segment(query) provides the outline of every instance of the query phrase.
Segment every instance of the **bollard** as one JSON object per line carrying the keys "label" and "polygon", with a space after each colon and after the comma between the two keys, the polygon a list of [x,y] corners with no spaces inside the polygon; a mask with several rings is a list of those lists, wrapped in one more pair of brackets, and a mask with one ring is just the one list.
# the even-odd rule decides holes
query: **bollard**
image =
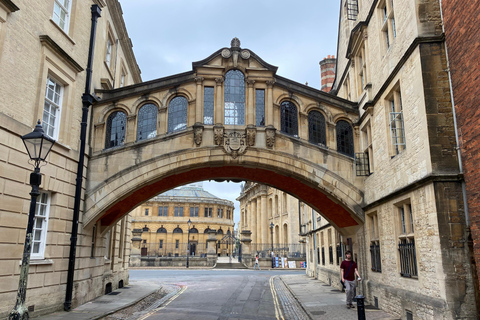
{"label": "bollard", "polygon": [[359,295],[355,297],[357,300],[357,312],[358,320],[364,320],[366,319],[365,314],[365,308],[364,301],[365,297],[363,295]]}

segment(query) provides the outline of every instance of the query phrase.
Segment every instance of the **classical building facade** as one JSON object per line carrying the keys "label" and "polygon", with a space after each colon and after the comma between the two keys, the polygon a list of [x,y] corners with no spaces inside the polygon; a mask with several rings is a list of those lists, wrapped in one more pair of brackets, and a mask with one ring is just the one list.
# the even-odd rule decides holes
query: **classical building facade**
{"label": "classical building facade", "polygon": [[[144,256],[171,257],[185,257],[189,248],[188,255],[193,256],[204,256],[207,252],[207,242],[210,230],[216,233],[216,255],[221,256],[227,256],[233,253],[232,242],[224,238],[229,235],[233,236],[234,224],[233,220],[234,208],[233,202],[222,199],[204,190],[201,184],[193,184],[171,190],[156,196],[133,210],[130,215],[132,219],[132,229],[134,233],[141,232],[140,237],[132,237],[133,246],[132,254],[140,254]],[[187,226],[189,220],[191,225]]]}
{"label": "classical building facade", "polygon": [[299,200],[278,189],[254,182],[247,181],[243,186],[240,196],[236,199],[240,202],[240,220],[238,224],[238,231],[240,232],[247,230],[251,232],[252,247],[251,248],[253,254],[259,253],[261,257],[269,257],[272,247],[275,254],[282,256],[286,256],[298,254],[303,256],[305,252],[304,238],[300,236],[299,219],[299,213],[300,204]]}
{"label": "classical building facade", "polygon": [[[38,198],[26,302],[31,317],[63,308],[65,302],[70,249],[77,168],[80,157],[80,148],[82,109],[82,94],[86,93],[87,66],[92,20],[92,15],[97,16],[92,68],[91,90],[102,88],[116,88],[142,82],[122,16],[120,4],[115,0],[75,1],[48,1],[0,0],[0,240],[0,318],[5,318],[14,306],[19,282],[19,263],[22,257],[30,198],[29,174],[34,168],[28,164],[28,155],[20,137],[31,131],[40,118],[45,133],[56,141],[45,165],[41,165],[42,182]],[[128,267],[130,223],[127,215],[108,228],[98,227],[83,229],[83,205],[80,205],[80,218],[76,250],[75,273],[71,304],[73,308],[128,282]],[[90,155],[87,136],[86,166]]]}

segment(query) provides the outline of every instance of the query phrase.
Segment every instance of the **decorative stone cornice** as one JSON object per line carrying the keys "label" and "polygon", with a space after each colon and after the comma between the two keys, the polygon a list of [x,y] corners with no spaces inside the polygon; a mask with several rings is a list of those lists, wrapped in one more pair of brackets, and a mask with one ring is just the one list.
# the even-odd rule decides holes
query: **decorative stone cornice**
{"label": "decorative stone cornice", "polygon": [[52,39],[47,35],[41,35],[39,36],[41,44],[47,47],[53,51],[62,59],[75,71],[78,73],[83,71],[84,70],[80,64],[78,63],[66,52]]}
{"label": "decorative stone cornice", "polygon": [[9,12],[10,13],[20,10],[11,0],[0,0],[0,4],[4,6]]}

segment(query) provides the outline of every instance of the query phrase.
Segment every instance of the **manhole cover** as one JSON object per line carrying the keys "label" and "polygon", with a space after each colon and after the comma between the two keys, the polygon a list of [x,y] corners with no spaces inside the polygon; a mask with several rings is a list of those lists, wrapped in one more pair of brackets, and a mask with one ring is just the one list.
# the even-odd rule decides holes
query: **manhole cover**
{"label": "manhole cover", "polygon": [[327,312],[323,311],[312,311],[310,312],[314,315],[323,315]]}
{"label": "manhole cover", "polygon": [[112,292],[107,295],[117,295],[121,293],[122,292]]}

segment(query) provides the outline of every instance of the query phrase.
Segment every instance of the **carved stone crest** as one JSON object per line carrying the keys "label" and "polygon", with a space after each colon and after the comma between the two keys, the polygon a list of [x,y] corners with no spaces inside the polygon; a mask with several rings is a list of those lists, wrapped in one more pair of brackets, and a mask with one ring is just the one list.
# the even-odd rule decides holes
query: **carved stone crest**
{"label": "carved stone crest", "polygon": [[240,41],[238,38],[234,38],[231,42],[231,49],[225,48],[222,50],[221,54],[223,58],[228,59],[232,57],[234,67],[238,67],[238,61],[239,55],[243,60],[248,60],[251,56],[251,54],[249,50],[245,49],[242,50],[240,47]]}
{"label": "carved stone crest", "polygon": [[276,129],[272,126],[268,126],[265,130],[266,144],[267,148],[272,149],[275,143],[275,141]]}
{"label": "carved stone crest", "polygon": [[255,144],[256,133],[256,129],[254,126],[249,125],[246,129],[246,136],[247,146],[254,146]]}
{"label": "carved stone crest", "polygon": [[224,127],[220,125],[215,125],[214,128],[214,139],[215,145],[219,145],[217,146],[223,145],[224,137]]}
{"label": "carved stone crest", "polygon": [[224,149],[226,153],[231,155],[234,159],[241,155],[245,153],[247,146],[246,139],[246,135],[235,131],[224,135]]}
{"label": "carved stone crest", "polygon": [[194,138],[195,144],[198,146],[200,146],[202,142],[204,127],[202,124],[198,123],[197,123],[193,125]]}

